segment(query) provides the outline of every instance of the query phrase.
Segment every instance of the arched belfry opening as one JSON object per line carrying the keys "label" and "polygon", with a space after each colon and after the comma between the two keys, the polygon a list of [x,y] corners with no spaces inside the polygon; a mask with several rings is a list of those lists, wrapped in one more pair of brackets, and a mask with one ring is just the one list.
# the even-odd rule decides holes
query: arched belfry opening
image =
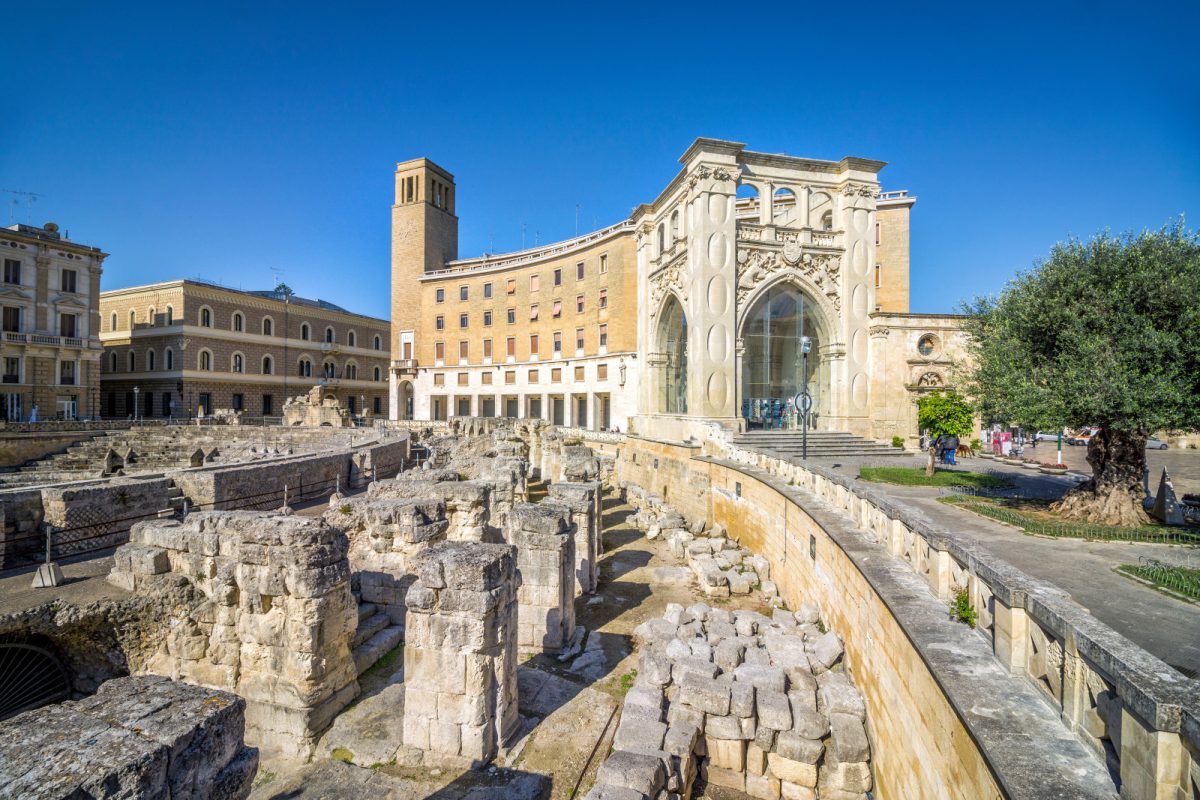
{"label": "arched belfry opening", "polygon": [[[741,413],[750,428],[773,429],[800,429],[803,421],[803,409],[796,396],[806,390],[812,399],[810,428],[828,404],[828,368],[821,359],[823,317],[816,303],[798,287],[788,281],[770,287],[755,300],[742,322],[741,395]],[[808,337],[809,347],[805,357],[802,337]]]}
{"label": "arched belfry opening", "polygon": [[687,379],[688,363],[687,340],[687,319],[681,304],[674,295],[669,295],[659,314],[654,361],[659,373],[658,377],[657,410],[663,413],[676,414],[686,414],[688,409],[687,402]]}

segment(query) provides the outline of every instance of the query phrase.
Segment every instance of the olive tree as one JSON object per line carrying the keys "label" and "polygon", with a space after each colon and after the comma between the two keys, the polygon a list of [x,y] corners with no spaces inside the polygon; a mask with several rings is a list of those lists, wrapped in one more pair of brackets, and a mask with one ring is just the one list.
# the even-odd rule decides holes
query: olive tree
{"label": "olive tree", "polygon": [[956,392],[936,391],[923,396],[917,401],[918,423],[919,429],[926,430],[934,437],[950,435],[966,438],[974,429],[974,412],[969,402]]}
{"label": "olive tree", "polygon": [[1101,429],[1087,447],[1093,478],[1070,492],[1053,508],[1065,517],[1087,521],[1126,525],[1145,524],[1143,479],[1146,435],[1159,429],[1200,428],[1200,238],[1180,221],[1160,230],[1116,236],[1104,232],[1087,241],[1073,240],[1055,246],[1047,258],[1009,282],[998,296],[978,298],[965,306],[972,358],[966,387],[987,420],[1001,420],[1037,430],[1098,425]]}

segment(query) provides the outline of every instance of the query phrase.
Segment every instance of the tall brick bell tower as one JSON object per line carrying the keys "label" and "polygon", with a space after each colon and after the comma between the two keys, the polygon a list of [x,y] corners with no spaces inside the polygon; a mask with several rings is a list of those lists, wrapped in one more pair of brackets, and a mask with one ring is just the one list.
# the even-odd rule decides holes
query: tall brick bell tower
{"label": "tall brick bell tower", "polygon": [[395,174],[395,200],[392,211],[391,292],[391,357],[389,418],[394,419],[412,418],[415,407],[412,388],[416,384],[417,366],[428,366],[432,357],[432,342],[422,342],[419,337],[422,327],[422,295],[418,281],[422,274],[443,268],[447,262],[458,258],[458,221],[455,214],[456,192],[453,175],[425,158],[419,158],[397,164]]}

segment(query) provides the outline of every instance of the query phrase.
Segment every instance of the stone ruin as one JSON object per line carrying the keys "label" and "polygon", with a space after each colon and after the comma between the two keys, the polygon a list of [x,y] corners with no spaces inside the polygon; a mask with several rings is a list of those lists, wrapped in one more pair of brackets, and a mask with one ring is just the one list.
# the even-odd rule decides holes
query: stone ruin
{"label": "stone ruin", "polygon": [[575,566],[575,528],[568,509],[545,502],[538,504],[520,504],[513,508],[506,539],[516,548],[518,570],[521,576],[521,584],[518,594],[520,613],[517,641],[523,652],[558,653],[569,644],[575,635],[574,599],[576,595]]}
{"label": "stone ruin", "polygon": [[137,523],[130,532],[130,542],[116,550],[110,582],[130,592],[151,593],[183,580],[199,593],[198,603],[172,625],[161,631],[161,644],[131,669],[232,691],[246,699],[247,740],[274,754],[308,757],[333,716],[358,694],[357,673],[350,649],[358,616],[351,590],[346,537],[318,519],[251,512],[204,512],[190,515],[185,521],[156,520]]}
{"label": "stone ruin", "polygon": [[243,745],[245,701],[227,692],[184,684],[157,676],[120,677],[103,684],[96,693],[77,701],[44,706],[0,723],[0,796],[12,798],[104,797],[167,798],[174,800],[241,800],[249,795],[258,766],[258,751]]}
{"label": "stone ruin", "polygon": [[349,411],[341,406],[337,397],[328,393],[325,385],[317,384],[305,395],[291,397],[285,403],[283,409],[283,422],[285,426],[344,427],[351,425]]}
{"label": "stone ruin", "polygon": [[834,632],[822,633],[817,606],[807,604],[794,614],[778,608],[770,618],[755,611],[718,609],[699,603],[686,608],[670,603],[663,617],[646,621],[634,631],[641,649],[636,681],[626,696],[612,752],[601,766],[587,800],[690,798],[697,776],[712,786],[727,787],[764,800],[866,800],[872,785],[869,743],[865,728],[865,702],[842,668],[843,645]]}

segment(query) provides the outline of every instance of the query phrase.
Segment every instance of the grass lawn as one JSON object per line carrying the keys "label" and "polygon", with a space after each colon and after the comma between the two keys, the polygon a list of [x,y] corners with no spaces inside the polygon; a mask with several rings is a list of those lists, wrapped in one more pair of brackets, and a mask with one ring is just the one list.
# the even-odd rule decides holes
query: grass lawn
{"label": "grass lawn", "polygon": [[1159,525],[1128,527],[1095,524],[1065,520],[1049,511],[1050,501],[975,497],[964,494],[938,498],[939,502],[964,508],[980,515],[1016,526],[1032,534],[1064,538],[1074,538],[1105,541],[1128,541],[1193,545],[1200,545],[1200,529]]}
{"label": "grass lawn", "polygon": [[1193,569],[1152,562],[1138,565],[1123,565],[1117,568],[1119,572],[1137,577],[1163,588],[1200,602],[1200,569]]}
{"label": "grass lawn", "polygon": [[932,477],[926,476],[924,468],[895,467],[865,467],[860,470],[860,479],[869,481],[911,486],[963,486],[986,487],[1006,487],[1012,485],[1005,481],[985,474],[971,472],[936,469]]}

